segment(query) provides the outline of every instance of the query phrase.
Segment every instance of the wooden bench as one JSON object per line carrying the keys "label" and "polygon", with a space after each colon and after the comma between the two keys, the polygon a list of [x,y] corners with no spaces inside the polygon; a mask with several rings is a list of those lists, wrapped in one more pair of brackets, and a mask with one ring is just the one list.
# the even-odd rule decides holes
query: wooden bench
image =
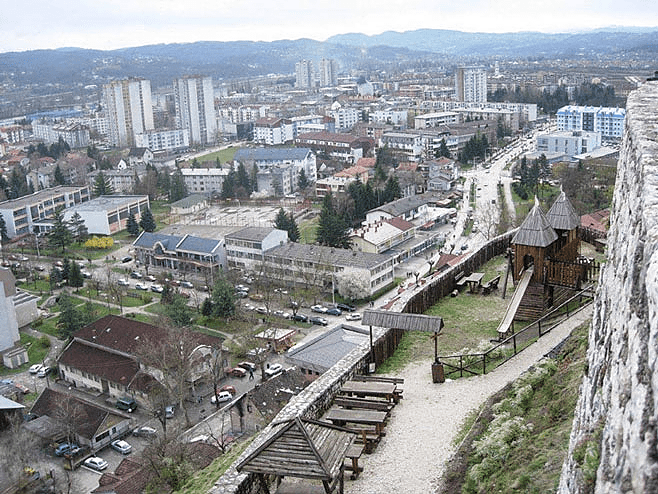
{"label": "wooden bench", "polygon": [[501,276],[499,274],[498,276],[489,281],[483,285],[483,294],[486,295],[492,291],[497,289]]}
{"label": "wooden bench", "polygon": [[455,283],[458,288],[460,288],[466,285],[467,283],[467,278],[464,273],[463,270],[455,275]]}
{"label": "wooden bench", "polygon": [[376,429],[369,427],[360,427],[354,424],[350,424],[347,428],[358,434],[354,442],[358,445],[362,445],[363,451],[367,454],[371,454],[381,439],[381,435],[377,433]]}
{"label": "wooden bench", "polygon": [[345,454],[346,460],[350,460],[344,463],[344,470],[352,472],[350,478],[355,481],[363,470],[363,467],[359,467],[358,461],[364,451],[364,444],[352,444],[347,450]]}
{"label": "wooden bench", "polygon": [[359,408],[390,412],[395,405],[387,401],[362,398],[338,396],[334,400],[334,404],[346,408]]}
{"label": "wooden bench", "polygon": [[363,381],[382,382],[398,384],[404,384],[404,379],[402,378],[381,376],[365,375],[356,375],[351,379],[354,380]]}

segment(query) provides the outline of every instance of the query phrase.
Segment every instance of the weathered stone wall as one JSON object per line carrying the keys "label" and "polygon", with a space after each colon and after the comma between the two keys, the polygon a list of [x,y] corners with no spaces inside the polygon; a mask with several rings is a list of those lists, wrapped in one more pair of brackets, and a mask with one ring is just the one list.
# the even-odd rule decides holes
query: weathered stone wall
{"label": "weathered stone wall", "polygon": [[608,238],[608,260],[601,275],[589,338],[588,363],[575,414],[568,457],[564,464],[558,493],[658,493],[657,404],[658,388],[658,82],[648,82],[629,96],[627,104],[626,127],[620,156]]}

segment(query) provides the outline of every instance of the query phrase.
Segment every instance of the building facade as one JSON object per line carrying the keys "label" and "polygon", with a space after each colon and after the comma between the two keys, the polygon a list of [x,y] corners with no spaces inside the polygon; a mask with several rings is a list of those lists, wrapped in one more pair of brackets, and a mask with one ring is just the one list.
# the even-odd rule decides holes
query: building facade
{"label": "building facade", "polygon": [[455,74],[455,93],[457,101],[474,102],[487,102],[487,79],[486,68],[479,66],[463,66],[458,68]]}
{"label": "building facade", "polygon": [[601,134],[597,132],[571,131],[557,132],[538,135],[536,139],[536,151],[548,155],[564,155],[569,157],[590,152],[597,148],[601,147]]}
{"label": "building facade", "polygon": [[128,196],[111,195],[113,196],[101,196],[74,207],[64,210],[64,220],[69,221],[76,212],[82,217],[89,234],[110,235],[126,229],[129,216],[133,214],[139,223],[144,210],[151,208],[148,195]]}
{"label": "building facade", "polygon": [[173,84],[174,90],[177,128],[189,130],[191,143],[206,145],[214,143],[217,139],[217,121],[214,103],[214,92],[211,77],[195,76],[186,76],[186,77],[174,79]]}
{"label": "building facade", "polygon": [[575,106],[569,105],[559,109],[556,114],[558,131],[576,131],[599,132],[603,138],[621,139],[623,134],[626,110],[622,108],[596,107],[586,106]]}
{"label": "building facade", "polygon": [[89,129],[81,124],[77,123],[55,123],[41,122],[41,123],[32,123],[33,135],[35,138],[43,140],[45,144],[50,144],[57,143],[61,137],[71,148],[81,148],[86,147],[90,144],[89,133]]}
{"label": "building facade", "polygon": [[[7,227],[7,234],[9,238],[32,233],[37,233],[49,230],[51,225],[49,221],[58,209],[67,209],[90,200],[90,190],[88,186],[59,186],[49,189],[45,189],[17,199],[9,200],[0,203],[0,211]],[[45,223],[43,229],[41,223]]]}
{"label": "building facade", "polygon": [[190,133],[189,129],[166,129],[162,130],[154,130],[137,134],[135,136],[135,147],[149,148],[152,152],[163,151],[176,151],[188,149],[190,145]]}
{"label": "building facade", "polygon": [[323,59],[319,62],[319,81],[320,87],[331,87],[336,86],[337,82],[337,65],[335,59]]}
{"label": "building facade", "polygon": [[265,252],[266,252],[278,246],[288,243],[288,237],[287,232],[273,228],[259,227],[248,227],[227,235],[226,234],[225,239],[227,263],[230,268],[237,268],[249,271],[258,272],[262,266]]}
{"label": "building facade", "polygon": [[135,134],[143,133],[154,129],[153,112],[150,81],[143,79],[129,79],[125,80],[115,81],[103,86],[103,103],[108,121],[108,136],[110,144],[117,147],[128,147],[135,146]]}
{"label": "building facade", "polygon": [[316,87],[316,80],[314,66],[313,62],[310,60],[301,60],[295,64],[295,72],[296,78],[295,87],[300,88],[311,88]]}

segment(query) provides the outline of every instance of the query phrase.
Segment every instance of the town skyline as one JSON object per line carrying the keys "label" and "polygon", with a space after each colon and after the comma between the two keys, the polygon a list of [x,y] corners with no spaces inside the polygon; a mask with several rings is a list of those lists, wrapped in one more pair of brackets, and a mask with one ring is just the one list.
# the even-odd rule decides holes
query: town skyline
{"label": "town skyline", "polygon": [[458,5],[442,0],[431,5],[416,0],[405,3],[403,9],[397,1],[378,2],[375,7],[369,2],[356,4],[342,0],[313,2],[294,0],[283,7],[259,2],[212,2],[197,0],[183,3],[166,0],[135,2],[115,0],[101,4],[67,0],[54,4],[40,0],[34,0],[27,16],[24,4],[13,4],[4,9],[1,24],[5,36],[0,46],[0,53],[69,47],[108,50],[164,43],[184,43],[200,41],[266,41],[307,38],[322,41],[339,34],[356,33],[375,35],[390,31],[404,32],[420,29],[444,29],[468,32],[497,33],[527,32],[562,33],[619,27],[648,28],[657,26],[658,5],[642,0],[633,0],[624,4],[623,10],[611,2],[598,3],[595,10],[584,0],[546,4],[537,0],[521,3],[514,0],[502,4],[473,0]]}

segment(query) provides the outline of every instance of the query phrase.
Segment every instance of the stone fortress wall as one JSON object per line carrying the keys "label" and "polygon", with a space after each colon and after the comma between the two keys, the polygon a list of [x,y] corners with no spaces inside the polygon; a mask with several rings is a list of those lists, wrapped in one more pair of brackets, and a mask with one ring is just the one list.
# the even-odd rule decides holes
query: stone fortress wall
{"label": "stone fortress wall", "polygon": [[626,124],[618,166],[608,239],[608,259],[601,274],[589,337],[588,360],[573,423],[568,457],[564,464],[559,486],[558,493],[658,493],[658,165],[658,82],[647,82],[628,96]]}

